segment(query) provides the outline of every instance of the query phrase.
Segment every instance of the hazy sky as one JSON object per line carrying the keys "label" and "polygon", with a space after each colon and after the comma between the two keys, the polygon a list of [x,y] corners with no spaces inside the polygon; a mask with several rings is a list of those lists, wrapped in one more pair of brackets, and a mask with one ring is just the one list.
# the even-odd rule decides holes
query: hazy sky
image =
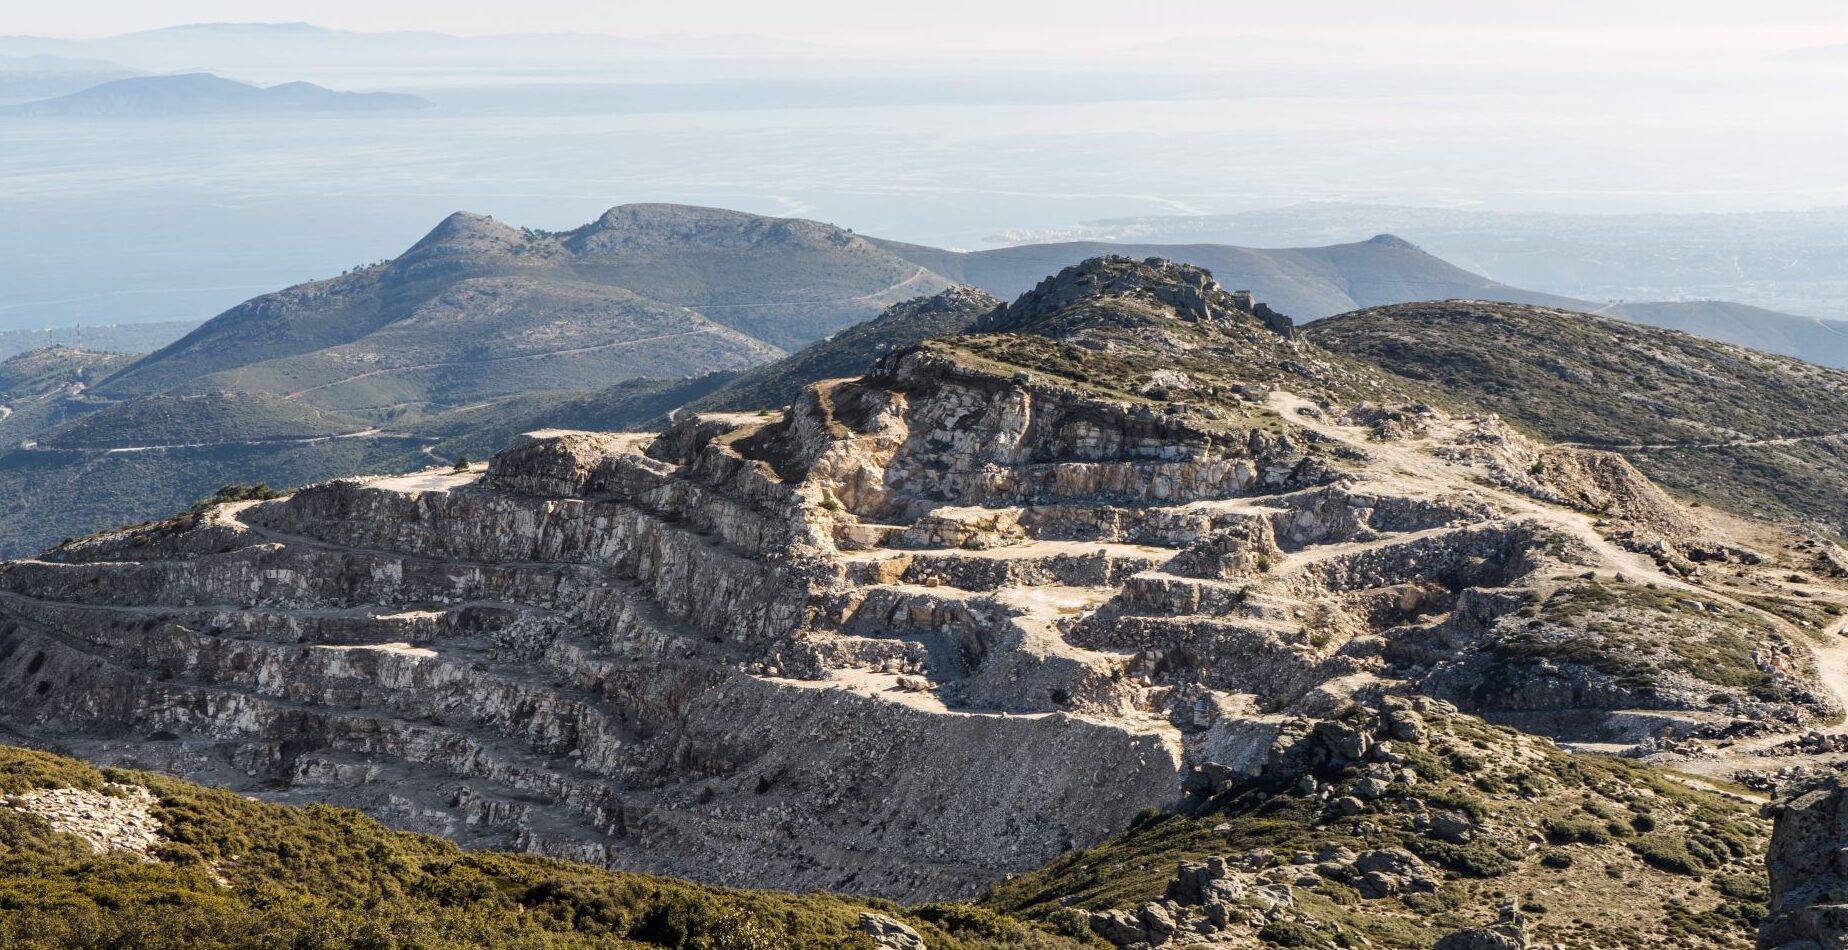
{"label": "hazy sky", "polygon": [[1375,45],[1382,41],[1513,54],[1560,49],[1629,50],[1644,56],[1774,51],[1800,45],[1848,42],[1848,5],[1838,0],[1764,0],[1746,5],[1733,0],[1561,0],[1517,4],[1460,0],[1318,0],[1289,4],[1266,0],[1173,0],[1142,4],[1111,0],[652,0],[492,0],[159,0],[63,0],[57,3],[6,3],[0,11],[0,34],[87,36],[203,21],[305,21],[358,30],[424,29],[458,33],[570,31],[633,35],[684,33],[751,33],[806,37],[822,43],[902,44],[918,48],[995,48],[1160,43],[1190,36],[1247,34]]}

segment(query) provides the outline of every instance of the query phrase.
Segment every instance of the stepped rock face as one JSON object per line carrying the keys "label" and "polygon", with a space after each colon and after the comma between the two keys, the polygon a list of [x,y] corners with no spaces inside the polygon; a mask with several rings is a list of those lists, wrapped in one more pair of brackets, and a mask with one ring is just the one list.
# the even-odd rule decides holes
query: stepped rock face
{"label": "stepped rock face", "polygon": [[1811,782],[1780,802],[1767,863],[1771,877],[1771,907],[1760,933],[1760,945],[1771,950],[1833,950],[1848,946],[1848,863],[1844,859],[1848,845],[1848,783],[1839,775]]}
{"label": "stepped rock face", "polygon": [[[1110,258],[1067,270],[966,335],[891,352],[863,378],[816,383],[783,413],[689,415],[658,436],[545,431],[524,437],[480,471],[339,482],[71,544],[0,570],[0,718],[22,736],[94,759],[157,767],[284,801],[327,800],[467,842],[523,848],[720,883],[856,891],[906,898],[962,894],[1112,833],[1146,807],[1172,807],[1241,778],[1290,770],[1322,718],[1391,693],[1424,691],[1484,713],[1518,715],[1547,732],[1632,740],[1781,717],[1796,725],[1830,713],[1806,665],[1778,636],[1679,586],[1658,607],[1683,625],[1674,643],[1711,645],[1696,667],[1666,646],[1622,643],[1609,589],[1658,574],[1626,546],[1691,544],[1680,510],[1616,457],[1539,447],[1484,421],[1359,404],[1390,389],[1284,333],[1289,327],[1190,267]],[[1561,503],[1592,498],[1621,531]]]}

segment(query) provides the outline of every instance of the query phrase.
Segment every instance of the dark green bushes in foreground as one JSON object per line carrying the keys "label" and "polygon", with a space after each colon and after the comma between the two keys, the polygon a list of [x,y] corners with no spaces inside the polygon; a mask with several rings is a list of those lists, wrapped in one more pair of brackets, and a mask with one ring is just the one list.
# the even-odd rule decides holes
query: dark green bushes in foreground
{"label": "dark green bushes in foreground", "polygon": [[91,856],[89,846],[24,812],[0,808],[0,946],[11,948],[237,948],[666,947],[705,950],[869,947],[857,924],[861,911],[875,910],[916,927],[934,947],[1069,945],[1002,915],[963,905],[931,905],[927,913],[909,914],[887,903],[830,896],[730,890],[520,855],[467,852],[441,839],[391,830],[354,811],[320,806],[285,808],[155,775],[102,769],[40,752],[0,747],[0,793],[43,787],[101,788],[109,781],[141,783],[157,795],[168,841],[158,848],[158,862]]}

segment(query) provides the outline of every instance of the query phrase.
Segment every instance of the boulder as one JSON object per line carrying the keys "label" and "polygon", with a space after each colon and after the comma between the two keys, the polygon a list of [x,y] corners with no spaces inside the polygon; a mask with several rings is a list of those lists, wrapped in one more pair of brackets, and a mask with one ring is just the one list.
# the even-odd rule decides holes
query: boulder
{"label": "boulder", "polygon": [[872,939],[873,945],[881,950],[927,950],[927,945],[920,935],[910,927],[883,915],[863,911],[859,919],[860,929]]}

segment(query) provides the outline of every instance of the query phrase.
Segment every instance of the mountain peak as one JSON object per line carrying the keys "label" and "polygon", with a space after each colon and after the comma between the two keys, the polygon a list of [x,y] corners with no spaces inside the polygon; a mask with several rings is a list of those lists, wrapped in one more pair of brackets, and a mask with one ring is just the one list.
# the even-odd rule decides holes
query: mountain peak
{"label": "mountain peak", "polygon": [[1401,237],[1388,233],[1381,233],[1363,242],[1369,245],[1415,251],[1422,250],[1419,246]]}
{"label": "mountain peak", "polygon": [[621,246],[682,245],[691,240],[709,248],[744,248],[764,244],[808,245],[818,247],[842,247],[856,240],[851,233],[830,224],[798,218],[783,218],[724,209],[666,203],[630,203],[611,208],[593,222],[568,234],[566,243],[575,251]]}
{"label": "mountain peak", "polygon": [[488,215],[472,212],[458,211],[449,215],[407,251],[407,255],[438,246],[493,245],[507,245],[522,240],[522,232]]}
{"label": "mountain peak", "polygon": [[945,289],[933,295],[916,298],[893,305],[874,320],[884,320],[898,313],[918,314],[955,311],[992,310],[1003,305],[1001,301],[986,291],[974,286],[958,284]]}
{"label": "mountain peak", "polygon": [[[1227,292],[1205,268],[1152,257],[1141,261],[1114,255],[1087,259],[1041,281],[1036,287],[984,318],[974,329],[980,332],[1027,332],[1056,335],[1103,324],[1144,325],[1171,317],[1190,323],[1229,324],[1252,319],[1287,337],[1291,332],[1289,319],[1254,301],[1249,291]],[[1099,308],[1106,301],[1117,301],[1117,306]]]}

